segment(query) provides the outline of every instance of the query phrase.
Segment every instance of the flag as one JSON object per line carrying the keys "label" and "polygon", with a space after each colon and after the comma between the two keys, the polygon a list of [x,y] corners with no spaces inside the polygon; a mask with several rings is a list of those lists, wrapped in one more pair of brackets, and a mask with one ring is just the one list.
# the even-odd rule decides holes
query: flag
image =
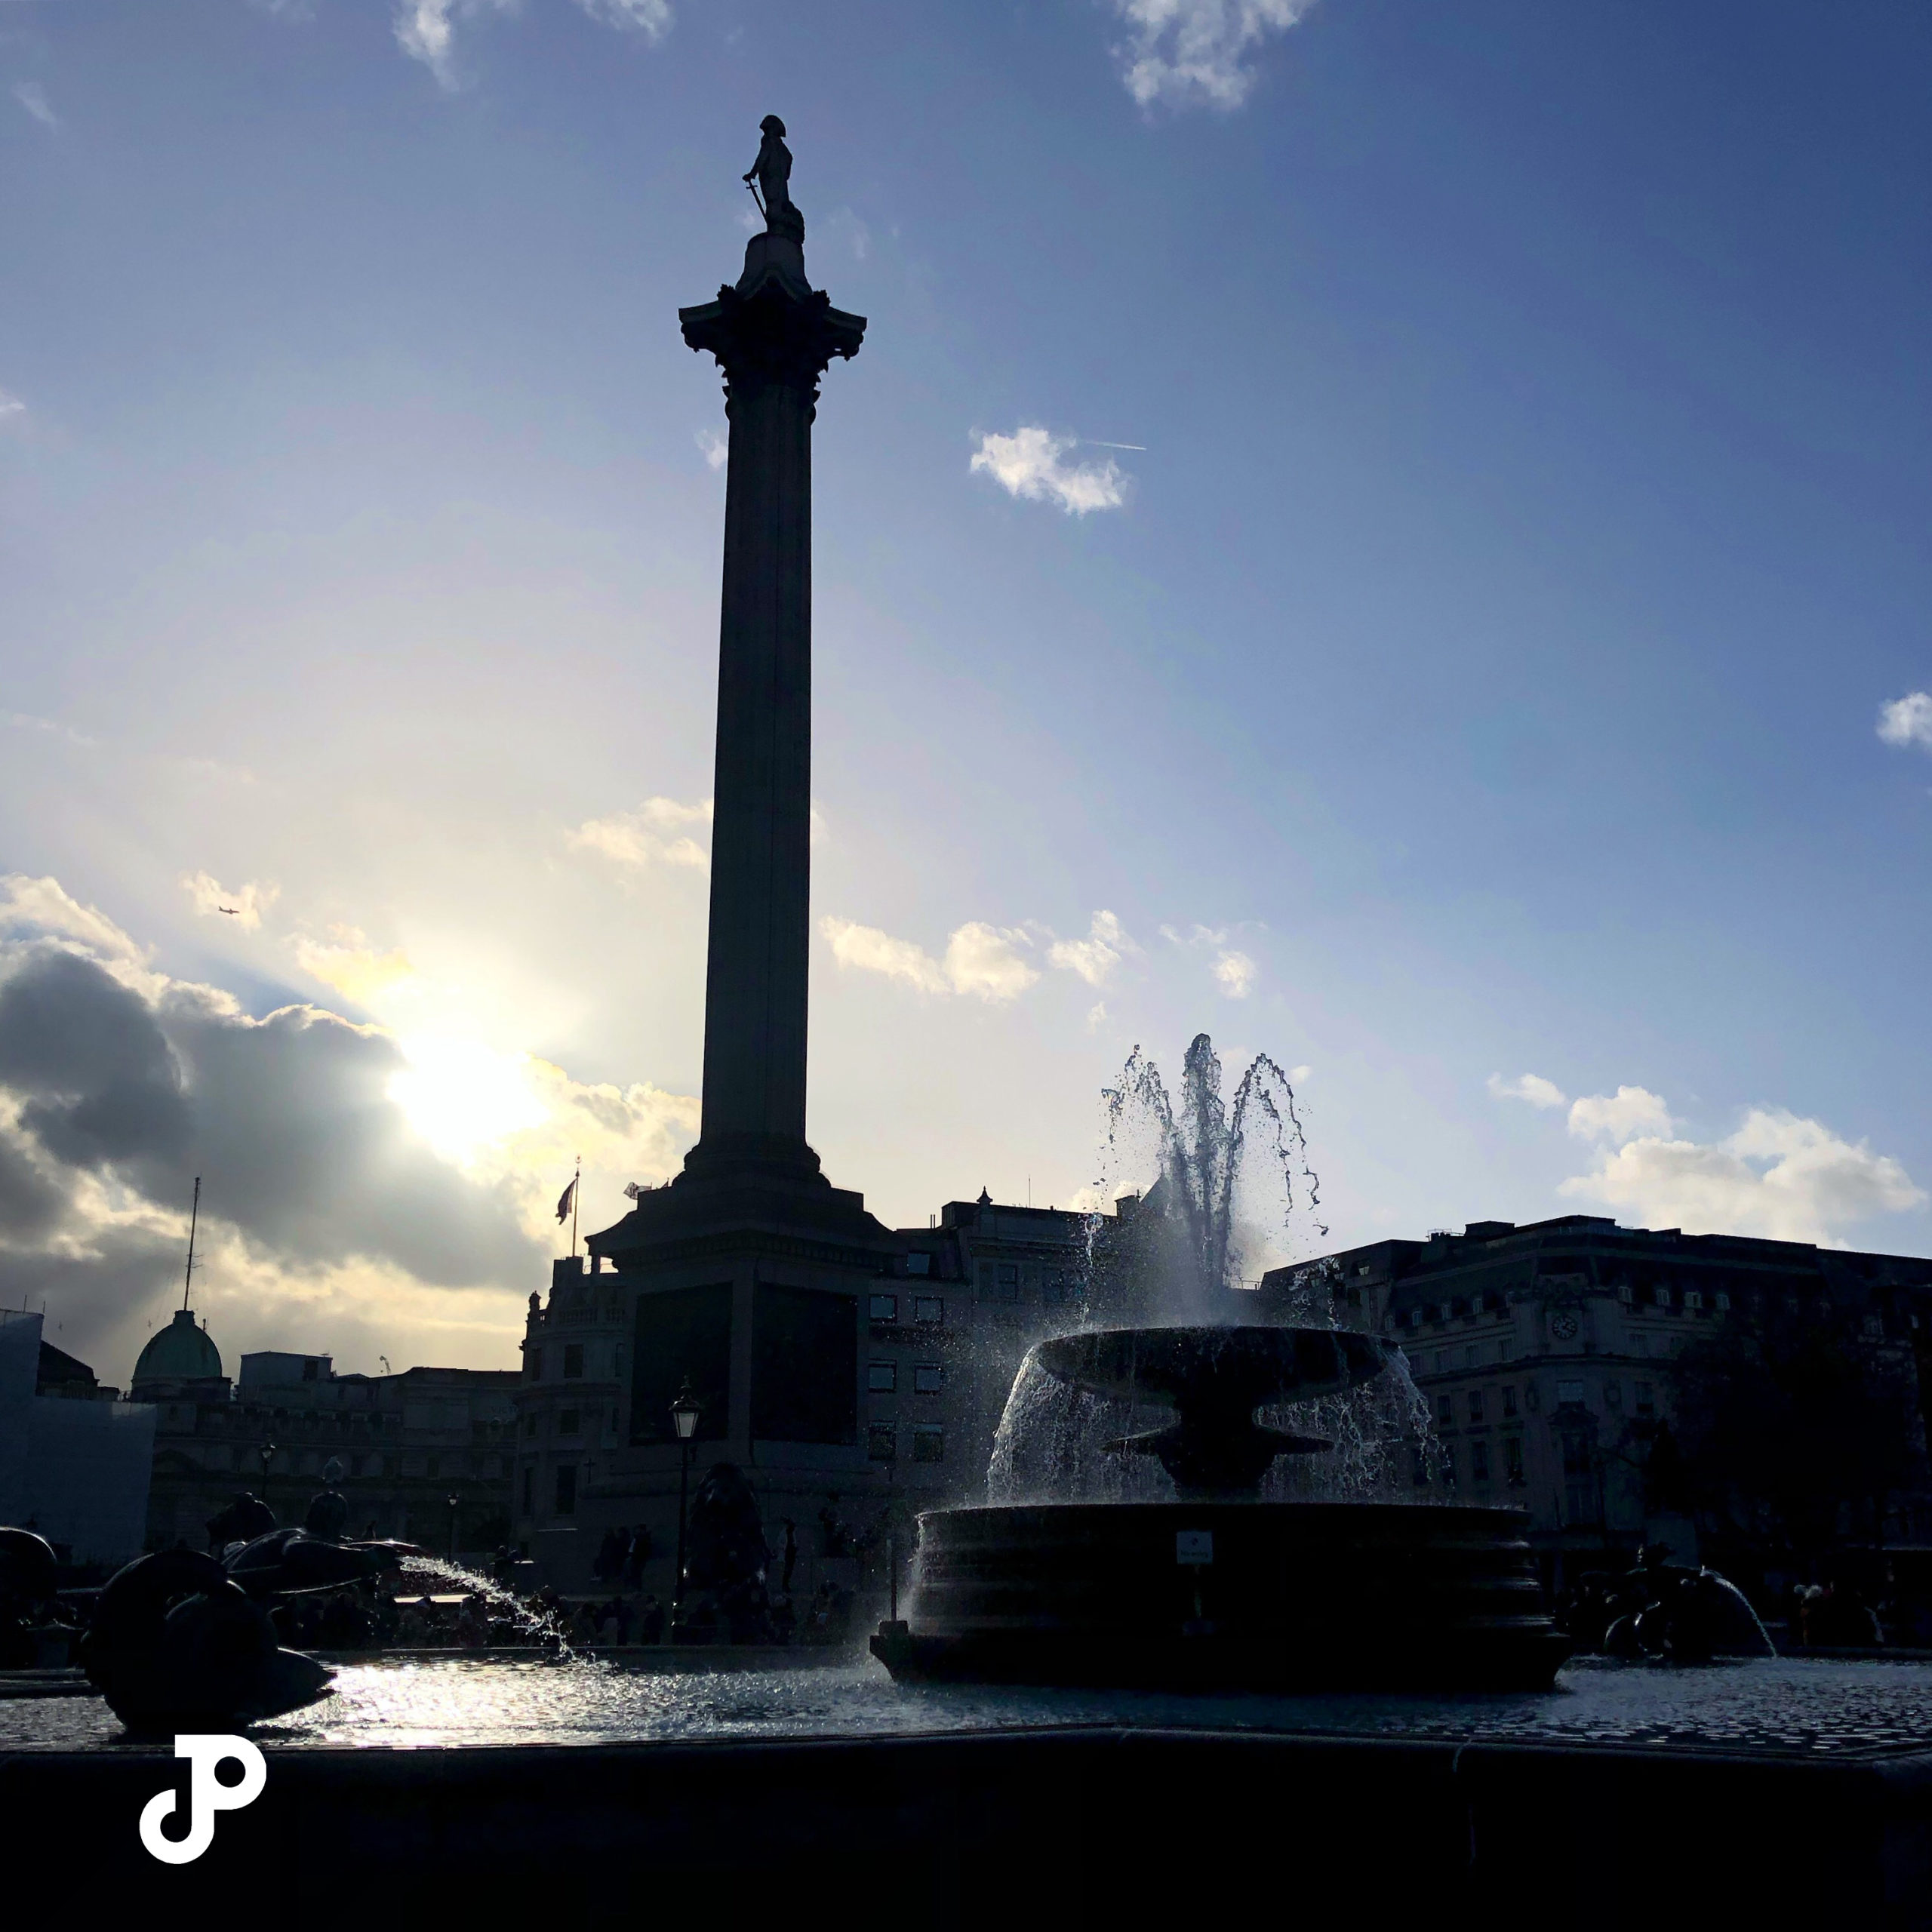
{"label": "flag", "polygon": [[555,1217],[560,1225],[570,1217],[578,1183],[577,1178],[574,1177],[558,1198]]}

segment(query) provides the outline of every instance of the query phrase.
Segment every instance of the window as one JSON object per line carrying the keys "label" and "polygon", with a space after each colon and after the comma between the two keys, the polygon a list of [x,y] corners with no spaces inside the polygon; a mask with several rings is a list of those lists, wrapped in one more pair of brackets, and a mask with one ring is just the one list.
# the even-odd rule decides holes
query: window
{"label": "window", "polygon": [[1478,1439],[1471,1442],[1471,1472],[1472,1481],[1486,1484],[1490,1480],[1489,1446],[1486,1441]]}
{"label": "window", "polygon": [[305,1382],[313,1382],[318,1380],[320,1364],[318,1361],[311,1358],[305,1359],[303,1365],[302,1380]]}
{"label": "window", "polygon": [[1454,1420],[1452,1394],[1443,1391],[1436,1398],[1436,1417],[1438,1426],[1445,1428],[1454,1426]]}
{"label": "window", "polygon": [[582,1379],[584,1371],[584,1349],[582,1343],[571,1343],[565,1346],[562,1372],[565,1379]]}
{"label": "window", "polygon": [[1613,1410],[1620,1408],[1621,1404],[1621,1384],[1614,1380],[1605,1383],[1604,1391],[1604,1399],[1606,1407]]}
{"label": "window", "polygon": [[1633,1386],[1635,1412],[1641,1416],[1649,1416],[1654,1413],[1653,1385],[1647,1381],[1637,1381]]}
{"label": "window", "polygon": [[898,1315],[898,1298],[895,1294],[875,1294],[869,1297],[869,1319],[874,1321],[896,1321]]}
{"label": "window", "polygon": [[521,1494],[521,1504],[522,1514],[528,1516],[532,1513],[534,1507],[533,1494],[534,1469],[526,1466],[522,1472]]}
{"label": "window", "polygon": [[565,1515],[574,1514],[577,1497],[577,1469],[573,1464],[558,1466],[555,1472],[555,1514]]}
{"label": "window", "polygon": [[1481,1424],[1484,1420],[1484,1403],[1483,1391],[1473,1389],[1468,1392],[1467,1399],[1468,1419],[1472,1424]]}
{"label": "window", "polygon": [[539,1419],[537,1412],[533,1410],[525,1414],[523,1432],[526,1438],[534,1438],[538,1434]]}
{"label": "window", "polygon": [[433,1454],[428,1457],[426,1463],[426,1475],[431,1478],[438,1478],[441,1473],[441,1457]]}
{"label": "window", "polygon": [[1058,1269],[1049,1269],[1042,1276],[1042,1301],[1048,1304],[1062,1304],[1068,1299],[1065,1275]]}
{"label": "window", "polygon": [[933,1257],[928,1252],[915,1252],[909,1254],[906,1259],[906,1272],[909,1275],[920,1276],[930,1275]]}
{"label": "window", "polygon": [[1017,1263],[1003,1263],[998,1264],[997,1278],[997,1300],[1006,1303],[1016,1303],[1020,1299],[1020,1271]]}
{"label": "window", "polygon": [[1672,1304],[1672,1291],[1667,1287],[1659,1284],[1654,1291],[1655,1305],[1660,1309],[1669,1309]]}
{"label": "window", "polygon": [[921,1297],[915,1299],[914,1304],[914,1319],[917,1323],[930,1325],[941,1325],[944,1319],[944,1303],[943,1298],[934,1297]]}
{"label": "window", "polygon": [[1617,1284],[1616,1292],[1620,1302],[1626,1305],[1633,1304],[1635,1299],[1634,1290],[1628,1282],[1621,1282]]}
{"label": "window", "polygon": [[1537,1387],[1534,1383],[1525,1387],[1524,1393],[1524,1401],[1526,1411],[1533,1414],[1540,1412],[1540,1395]]}
{"label": "window", "polygon": [[1512,1436],[1505,1438],[1504,1447],[1506,1479],[1511,1486],[1521,1486],[1525,1481],[1522,1442],[1520,1437]]}
{"label": "window", "polygon": [[1683,1298],[1684,1306],[1687,1312],[1695,1313],[1701,1312],[1703,1306],[1703,1297],[1700,1291],[1686,1291]]}
{"label": "window", "polygon": [[1731,1307],[1731,1297],[1727,1291],[1719,1291],[1714,1294],[1712,1300],[1715,1309],[1720,1313],[1729,1312]]}
{"label": "window", "polygon": [[539,1380],[542,1377],[543,1356],[541,1346],[529,1348],[526,1354],[526,1374],[531,1380]]}
{"label": "window", "polygon": [[944,1372],[943,1365],[937,1364],[919,1364],[914,1367],[914,1389],[915,1393],[929,1395],[939,1394],[943,1388]]}
{"label": "window", "polygon": [[367,1458],[361,1454],[352,1455],[350,1472],[352,1477],[359,1478],[364,1475]]}
{"label": "window", "polygon": [[1559,1407],[1582,1406],[1584,1398],[1584,1384],[1580,1380],[1558,1380],[1557,1386],[1557,1398]]}
{"label": "window", "polygon": [[890,1423],[874,1423],[869,1426],[867,1442],[869,1459],[872,1461],[891,1463],[897,1460],[897,1437],[894,1426]]}
{"label": "window", "polygon": [[939,1463],[943,1460],[943,1430],[937,1426],[915,1426],[912,1432],[912,1460],[916,1463]]}
{"label": "window", "polygon": [[1517,1392],[1515,1386],[1505,1386],[1501,1392],[1503,1416],[1506,1419],[1516,1417],[1518,1412]]}
{"label": "window", "polygon": [[1419,1447],[1411,1451],[1411,1481],[1413,1486],[1419,1487],[1427,1486],[1428,1474],[1424,1454]]}
{"label": "window", "polygon": [[560,1435],[574,1437],[580,1433],[580,1412],[574,1408],[561,1410],[558,1414],[557,1432]]}
{"label": "window", "polygon": [[1863,1319],[1862,1327],[1864,1336],[1868,1338],[1875,1339],[1882,1337],[1884,1331],[1882,1316],[1875,1313],[1865,1315]]}
{"label": "window", "polygon": [[892,1393],[897,1391],[897,1364],[893,1362],[874,1361],[869,1364],[867,1386],[869,1392],[875,1393]]}

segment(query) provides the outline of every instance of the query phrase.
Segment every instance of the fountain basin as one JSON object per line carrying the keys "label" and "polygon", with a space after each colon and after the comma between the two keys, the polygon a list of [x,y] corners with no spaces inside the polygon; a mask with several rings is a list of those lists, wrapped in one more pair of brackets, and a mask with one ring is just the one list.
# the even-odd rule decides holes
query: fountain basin
{"label": "fountain basin", "polygon": [[1521,1511],[1457,1506],[1186,1502],[1144,1504],[1042,1504],[946,1509],[924,1513],[905,1621],[882,1626],[871,1648],[898,1679],[1196,1690],[1546,1690],[1571,1647],[1546,1614]]}

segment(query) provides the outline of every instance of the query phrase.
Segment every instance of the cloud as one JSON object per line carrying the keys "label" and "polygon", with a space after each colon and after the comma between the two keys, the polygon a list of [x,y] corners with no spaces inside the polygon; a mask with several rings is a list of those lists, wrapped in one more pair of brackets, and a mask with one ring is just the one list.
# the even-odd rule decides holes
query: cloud
{"label": "cloud", "polygon": [[1903,1212],[1922,1204],[1927,1198],[1896,1160],[1840,1138],[1821,1123],[1777,1108],[1752,1109],[1736,1133],[1712,1144],[1642,1135],[1604,1155],[1595,1170],[1562,1183],[1561,1192],[1607,1204],[1630,1220],[1647,1225],[1827,1244],[1842,1230],[1880,1214]]}
{"label": "cloud", "polygon": [[1050,947],[1047,956],[1051,965],[1075,972],[1091,986],[1100,988],[1125,952],[1138,951],[1113,912],[1102,909],[1093,915],[1088,937],[1084,940],[1056,941]]}
{"label": "cloud", "polygon": [[588,820],[568,834],[568,842],[576,848],[595,851],[620,863],[640,868],[658,863],[700,869],[709,864],[706,849],[680,828],[710,825],[714,809],[711,800],[688,804],[662,796],[646,799],[635,811]]}
{"label": "cloud", "polygon": [[1524,1073],[1513,1081],[1505,1081],[1499,1073],[1491,1073],[1487,1081],[1487,1091],[1493,1098],[1518,1100],[1544,1110],[1568,1105],[1567,1097],[1553,1082],[1531,1073]]}
{"label": "cloud", "polygon": [[[146,951],[111,920],[48,879],[0,880],[0,1301],[50,1297],[61,1342],[117,1381],[179,1287],[187,1200],[201,1175],[206,1274],[197,1270],[196,1306],[233,1324],[220,1340],[232,1366],[238,1346],[355,1351],[478,1366],[510,1364],[523,1296],[543,1284],[550,1204],[580,1152],[596,1211],[621,1214],[621,1183],[666,1177],[697,1131],[697,1102],[648,1084],[583,1084],[548,1062],[457,1038],[401,1037],[303,1003],[254,1019],[218,987],[170,980],[146,967]],[[338,970],[356,948],[348,936],[321,962]]]}
{"label": "cloud", "polygon": [[363,1007],[417,976],[414,964],[400,949],[378,952],[358,928],[340,927],[331,929],[333,943],[325,943],[300,935],[293,942],[297,960],[306,972]]}
{"label": "cloud", "polygon": [[615,29],[639,32],[654,45],[662,39],[672,26],[675,14],[667,0],[577,0],[581,10],[593,20]]}
{"label": "cloud", "polygon": [[25,413],[27,406],[23,401],[5,390],[0,390],[0,420]]}
{"label": "cloud", "polygon": [[1620,1085],[1614,1096],[1580,1097],[1570,1109],[1567,1130],[1576,1137],[1620,1145],[1641,1137],[1668,1137],[1675,1124],[1663,1099],[1639,1087]]}
{"label": "cloud", "polygon": [[1222,952],[1216,958],[1212,968],[1214,977],[1224,993],[1231,998],[1246,998],[1249,995],[1259,971],[1257,964],[1249,955],[1235,949]]}
{"label": "cloud", "polygon": [[33,81],[16,83],[11,90],[16,100],[30,116],[48,129],[57,128],[60,124],[49,103],[42,85]]}
{"label": "cloud", "polygon": [[1915,691],[1881,707],[1877,733],[1882,742],[1899,747],[1914,746],[1932,752],[1932,694]]}
{"label": "cloud", "polygon": [[1053,502],[1068,514],[1080,515],[1120,506],[1124,502],[1127,477],[1110,457],[1097,463],[1069,464],[1063,459],[1077,444],[1077,438],[1055,436],[1040,426],[1022,426],[1011,437],[982,432],[968,467],[971,473],[986,472],[1017,499]]}
{"label": "cloud", "polygon": [[260,928],[262,913],[269,909],[279,896],[279,888],[273,883],[249,881],[234,891],[223,887],[205,871],[183,875],[179,882],[191,897],[197,912],[205,916],[232,917],[239,929],[254,931]]}
{"label": "cloud", "polygon": [[488,12],[508,13],[516,11],[519,0],[398,0],[393,23],[395,36],[405,53],[427,65],[442,88],[453,91],[460,84],[453,63],[455,20]]}
{"label": "cloud", "polygon": [[1143,108],[1161,103],[1177,108],[1205,105],[1225,112],[1244,103],[1257,78],[1251,58],[1267,37],[1294,28],[1311,10],[1315,0],[1112,0],[1115,9],[1128,29],[1127,41],[1115,51],[1129,93]]}
{"label": "cloud", "polygon": [[1086,1017],[1085,1029],[1090,1034],[1095,1032],[1108,1018],[1108,1010],[1103,1001],[1095,1004],[1089,1011]]}
{"label": "cloud", "polygon": [[695,441],[709,467],[715,471],[723,468],[728,459],[729,452],[729,438],[724,432],[713,428],[696,432]]}
{"label": "cloud", "polygon": [[[406,54],[428,66],[441,87],[454,91],[461,83],[454,63],[456,23],[488,13],[513,14],[520,11],[521,0],[397,0],[393,23],[396,40]],[[675,16],[668,0],[576,0],[581,11],[597,23],[620,31],[638,32],[654,45],[669,31]]]}
{"label": "cloud", "polygon": [[894,937],[882,931],[828,915],[820,919],[820,928],[841,968],[880,974],[930,995],[971,995],[992,1003],[1015,998],[1041,977],[1018,949],[1031,944],[1023,932],[1017,929],[1000,929],[982,921],[968,921],[952,934],[943,960],[937,960],[915,943]]}

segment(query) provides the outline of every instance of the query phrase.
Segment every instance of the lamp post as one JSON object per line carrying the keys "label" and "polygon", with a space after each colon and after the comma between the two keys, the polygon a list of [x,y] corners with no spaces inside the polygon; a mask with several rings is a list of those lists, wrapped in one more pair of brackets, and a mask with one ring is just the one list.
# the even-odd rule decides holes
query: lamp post
{"label": "lamp post", "polygon": [[680,1484],[678,1524],[673,1601],[674,1611],[681,1602],[685,1578],[688,1485],[692,1441],[703,1408],[692,1391],[687,1376],[670,1410],[680,1450]]}
{"label": "lamp post", "polygon": [[272,1460],[278,1447],[271,1441],[260,1445],[257,1451],[262,1466],[263,1494],[262,1500],[266,1505],[269,1500],[269,1477]]}
{"label": "lamp post", "polygon": [[450,1560],[454,1564],[457,1554],[459,1494],[452,1490],[445,1500],[450,1512]]}

